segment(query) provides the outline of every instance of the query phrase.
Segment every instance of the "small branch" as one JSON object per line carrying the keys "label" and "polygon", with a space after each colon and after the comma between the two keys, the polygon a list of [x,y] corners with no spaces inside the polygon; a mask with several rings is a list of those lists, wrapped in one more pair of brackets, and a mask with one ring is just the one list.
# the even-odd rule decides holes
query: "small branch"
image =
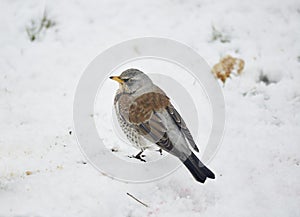
{"label": "small branch", "polygon": [[134,200],[138,202],[144,206],[148,208],[149,206],[138,199],[129,193],[127,191],[127,195],[134,199]]}

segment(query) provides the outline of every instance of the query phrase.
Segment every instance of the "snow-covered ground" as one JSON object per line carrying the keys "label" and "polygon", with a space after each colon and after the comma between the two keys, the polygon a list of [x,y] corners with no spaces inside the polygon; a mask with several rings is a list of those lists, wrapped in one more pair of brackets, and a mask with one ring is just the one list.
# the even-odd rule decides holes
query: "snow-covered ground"
{"label": "snow-covered ground", "polygon": [[[160,1],[79,1],[75,0],[49,1],[18,1],[2,0],[0,4],[0,47],[0,216],[116,216],[120,217],[161,216],[300,216],[300,174],[299,169],[300,131],[300,4],[299,0],[277,1],[211,1],[207,0],[197,1],[166,0]],[[212,65],[218,62],[219,58],[227,54],[239,57],[245,61],[246,67],[242,75],[228,80],[223,88],[227,110],[227,124],[222,146],[209,166],[217,174],[217,178],[202,185],[195,182],[185,169],[181,168],[163,180],[146,184],[128,184],[113,180],[103,175],[86,163],[75,139],[72,116],[73,99],[77,84],[83,71],[93,58],[105,49],[124,40],[144,36],[158,36],[178,40],[192,47]],[[40,21],[45,5],[47,9],[47,18],[56,24],[42,31],[39,37],[31,42],[26,32],[32,25],[31,20]],[[150,206],[145,207],[128,196],[127,191]]]}

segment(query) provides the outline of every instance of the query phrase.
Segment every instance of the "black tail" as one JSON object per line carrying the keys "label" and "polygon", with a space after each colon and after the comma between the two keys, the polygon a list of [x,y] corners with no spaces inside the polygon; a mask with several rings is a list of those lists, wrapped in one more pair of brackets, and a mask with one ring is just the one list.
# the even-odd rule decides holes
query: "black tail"
{"label": "black tail", "polygon": [[207,177],[208,178],[214,179],[215,177],[214,173],[210,170],[198,159],[194,153],[193,153],[183,162],[184,164],[194,177],[196,180],[202,183],[204,183]]}

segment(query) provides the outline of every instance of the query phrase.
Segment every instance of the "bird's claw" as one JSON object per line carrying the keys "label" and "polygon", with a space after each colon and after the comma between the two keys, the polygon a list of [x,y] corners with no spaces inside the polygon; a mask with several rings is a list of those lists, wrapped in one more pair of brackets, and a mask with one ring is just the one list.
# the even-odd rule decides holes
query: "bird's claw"
{"label": "bird's claw", "polygon": [[161,156],[162,154],[162,149],[158,149],[160,150],[156,150],[160,153]]}
{"label": "bird's claw", "polygon": [[129,158],[133,158],[141,160],[142,162],[146,162],[146,160],[142,158],[146,156],[147,155],[142,155],[141,152],[139,153],[136,155],[128,156]]}

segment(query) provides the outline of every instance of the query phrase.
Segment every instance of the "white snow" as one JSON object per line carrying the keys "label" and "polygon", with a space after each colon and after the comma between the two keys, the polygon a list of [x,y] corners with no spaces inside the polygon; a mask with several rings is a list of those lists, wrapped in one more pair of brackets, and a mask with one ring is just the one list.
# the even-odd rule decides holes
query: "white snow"
{"label": "white snow", "polygon": [[[13,1],[5,0],[0,2],[0,47],[0,216],[118,216],[122,217],[157,216],[300,216],[299,152],[300,148],[300,87],[300,4],[298,0],[276,1],[240,1],[236,0],[220,1],[188,1],[174,0],[152,1],[123,1],[119,0],[105,1],[46,1]],[[230,79],[223,87],[227,111],[227,125],[221,148],[209,165],[217,176],[216,180],[209,180],[203,185],[196,183],[188,172],[182,168],[163,180],[146,184],[128,184],[113,180],[100,173],[88,164],[84,164],[85,160],[77,144],[73,129],[72,110],[74,93],[81,74],[93,58],[107,48],[124,40],[144,36],[158,36],[178,40],[192,47],[212,65],[218,62],[219,58],[227,54],[242,58],[246,68],[241,76]],[[39,38],[31,43],[25,31],[32,21],[40,19],[46,4],[48,18],[56,22],[54,26],[42,32]],[[127,196],[127,191],[150,206],[147,208]],[[222,35],[213,40],[213,27]],[[268,78],[268,85],[260,80],[261,74]]]}

